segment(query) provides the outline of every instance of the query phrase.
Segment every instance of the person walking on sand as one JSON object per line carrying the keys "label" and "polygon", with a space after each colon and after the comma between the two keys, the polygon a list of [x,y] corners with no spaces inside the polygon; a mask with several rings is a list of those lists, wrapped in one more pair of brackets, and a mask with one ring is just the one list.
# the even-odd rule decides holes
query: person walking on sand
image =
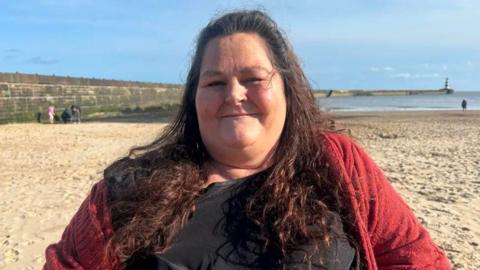
{"label": "person walking on sand", "polygon": [[73,117],[73,122],[79,124],[81,121],[81,111],[80,106],[76,105],[71,105],[71,110]]}
{"label": "person walking on sand", "polygon": [[464,111],[468,110],[467,109],[467,103],[466,99],[463,99],[462,103],[461,104],[463,112]]}
{"label": "person walking on sand", "polygon": [[41,114],[41,112],[37,112],[36,115],[36,117],[37,123],[41,123],[42,112]]}
{"label": "person walking on sand", "polygon": [[51,104],[50,104],[47,109],[50,124],[54,124],[55,111],[55,107]]}
{"label": "person walking on sand", "polygon": [[61,115],[61,118],[64,124],[66,124],[72,122],[72,112],[69,107],[65,107],[65,109]]}

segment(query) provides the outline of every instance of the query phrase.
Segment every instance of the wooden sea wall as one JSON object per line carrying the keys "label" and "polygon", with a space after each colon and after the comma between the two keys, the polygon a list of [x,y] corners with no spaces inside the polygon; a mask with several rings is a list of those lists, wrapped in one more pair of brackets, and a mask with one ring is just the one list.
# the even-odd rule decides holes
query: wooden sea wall
{"label": "wooden sea wall", "polygon": [[41,112],[45,117],[48,104],[54,104],[57,114],[61,114],[64,108],[73,104],[80,105],[82,110],[82,115],[86,116],[98,113],[121,111],[130,111],[154,108],[166,110],[171,110],[177,107],[180,101],[182,93],[182,88],[178,85],[148,84],[134,83],[130,84],[126,83],[107,83],[112,85],[98,85],[98,82],[93,81],[92,85],[62,84],[57,83],[51,84],[32,80],[32,83],[0,82],[0,123],[24,121],[33,121],[37,112]]}

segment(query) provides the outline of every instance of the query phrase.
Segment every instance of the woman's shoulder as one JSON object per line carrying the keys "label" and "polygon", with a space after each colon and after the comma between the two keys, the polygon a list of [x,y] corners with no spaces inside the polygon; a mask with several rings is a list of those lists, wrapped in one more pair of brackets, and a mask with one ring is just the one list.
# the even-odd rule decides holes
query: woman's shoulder
{"label": "woman's shoulder", "polygon": [[326,152],[330,158],[335,158],[340,159],[346,161],[350,158],[357,155],[365,155],[363,150],[352,138],[345,134],[339,132],[331,131],[321,131],[319,137],[323,145]]}
{"label": "woman's shoulder", "polygon": [[353,139],[347,135],[338,131],[321,131],[320,133],[320,137],[323,139],[327,140],[330,143],[334,143],[338,145],[344,145],[353,143]]}
{"label": "woman's shoulder", "polygon": [[353,185],[358,189],[370,190],[374,186],[378,184],[376,180],[383,178],[383,174],[377,165],[369,155],[355,140],[348,136],[348,135],[336,132],[323,132],[320,137],[324,146],[324,153],[326,160],[330,167],[348,183]]}
{"label": "woman's shoulder", "polygon": [[103,177],[103,184],[107,190],[110,200],[114,200],[117,198],[122,197],[133,190],[137,184],[138,180],[147,176],[151,173],[152,168],[151,159],[141,158],[133,159],[129,157],[125,157],[114,162],[104,170]]}

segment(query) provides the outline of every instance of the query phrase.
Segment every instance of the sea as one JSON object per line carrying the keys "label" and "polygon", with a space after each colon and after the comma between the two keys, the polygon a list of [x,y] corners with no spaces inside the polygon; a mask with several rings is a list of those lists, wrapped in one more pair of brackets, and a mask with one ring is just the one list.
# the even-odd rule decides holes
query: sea
{"label": "sea", "polygon": [[327,98],[323,97],[317,99],[319,105],[322,110],[329,111],[417,111],[440,110],[461,110],[461,103],[463,99],[467,100],[467,110],[480,110],[480,91],[468,91],[463,92],[457,91],[452,94],[446,95],[421,95],[399,96],[367,96],[331,97]]}

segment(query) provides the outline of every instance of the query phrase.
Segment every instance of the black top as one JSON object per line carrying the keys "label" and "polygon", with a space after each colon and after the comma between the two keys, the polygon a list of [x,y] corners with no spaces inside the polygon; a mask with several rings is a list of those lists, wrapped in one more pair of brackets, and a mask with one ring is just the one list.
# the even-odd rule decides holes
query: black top
{"label": "black top", "polygon": [[136,261],[128,269],[169,269],[178,270],[195,269],[199,270],[214,269],[310,269],[304,258],[309,254],[312,259],[312,269],[349,269],[355,256],[355,252],[346,238],[338,215],[332,215],[330,222],[331,230],[337,232],[330,245],[315,252],[311,244],[305,244],[295,250],[281,264],[279,253],[271,250],[262,250],[262,240],[257,238],[258,227],[247,219],[244,212],[244,206],[249,197],[255,189],[255,177],[250,177],[212,184],[207,187],[197,200],[195,211],[187,224],[180,232],[171,246],[161,254]]}

